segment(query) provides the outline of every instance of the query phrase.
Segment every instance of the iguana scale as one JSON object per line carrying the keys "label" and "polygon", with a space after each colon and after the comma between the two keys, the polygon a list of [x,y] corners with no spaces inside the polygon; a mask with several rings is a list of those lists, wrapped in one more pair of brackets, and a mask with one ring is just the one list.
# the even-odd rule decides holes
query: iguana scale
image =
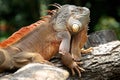
{"label": "iguana scale", "polygon": [[34,23],[29,26],[23,28],[16,32],[6,40],[0,43],[0,72],[2,72],[6,70],[9,70],[19,68],[29,63],[36,62],[40,63],[44,63],[51,64],[49,61],[52,57],[58,53],[61,54],[61,59],[63,64],[70,68],[73,74],[75,74],[75,69],[78,73],[80,77],[81,75],[80,70],[85,70],[79,66],[79,62],[81,55],[81,53],[86,53],[91,51],[91,48],[84,50],[82,49],[84,45],[87,40],[87,32],[88,26],[87,28],[90,19],[89,16],[90,12],[88,8],[84,7],[81,7],[73,5],[64,5],[62,6],[58,4],[54,4],[52,5],[57,7],[57,9],[49,11],[50,15],[48,15],[41,20]]}

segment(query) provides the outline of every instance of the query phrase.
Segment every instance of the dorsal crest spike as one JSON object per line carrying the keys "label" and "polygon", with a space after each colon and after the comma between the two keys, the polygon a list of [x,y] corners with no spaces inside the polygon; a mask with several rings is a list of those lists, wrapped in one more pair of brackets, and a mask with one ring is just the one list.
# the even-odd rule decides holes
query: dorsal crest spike
{"label": "dorsal crest spike", "polygon": [[54,6],[59,9],[62,7],[60,4],[55,3],[53,4],[48,5],[50,6]]}
{"label": "dorsal crest spike", "polygon": [[57,11],[55,10],[45,10],[49,13],[47,14],[54,15],[55,15]]}

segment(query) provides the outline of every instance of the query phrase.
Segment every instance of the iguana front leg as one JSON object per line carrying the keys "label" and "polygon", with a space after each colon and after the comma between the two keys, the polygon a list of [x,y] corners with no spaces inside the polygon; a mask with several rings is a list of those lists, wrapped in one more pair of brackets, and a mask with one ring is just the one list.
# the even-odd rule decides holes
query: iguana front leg
{"label": "iguana front leg", "polygon": [[63,64],[69,68],[71,69],[73,76],[75,73],[74,69],[75,70],[78,72],[79,76],[81,76],[81,75],[80,71],[84,71],[84,69],[78,66],[80,65],[77,65],[81,63],[79,62],[75,62],[72,57],[70,53],[70,46],[71,36],[69,32],[67,31],[62,31],[58,33],[58,37],[62,39],[59,49],[59,53],[61,54],[61,59]]}
{"label": "iguana front leg", "polygon": [[[92,48],[89,48],[85,50],[83,48],[85,44],[87,41],[87,27],[85,27],[87,26],[83,27],[83,29],[77,34],[72,37],[72,41],[71,50],[72,57],[74,60],[73,64],[69,66],[72,66],[70,67],[75,66],[74,68],[75,68],[79,75],[80,77],[81,75],[80,71],[81,72],[82,71],[86,71],[82,68],[78,66],[80,65],[78,64],[82,62],[80,62],[81,57],[81,53],[86,53],[91,52]],[[75,73],[73,69],[72,70],[73,75]],[[75,61],[79,61],[77,62],[75,64]],[[79,63],[78,63],[78,62],[79,62]]]}
{"label": "iguana front leg", "polygon": [[[59,49],[59,53],[63,54],[62,55],[61,60],[62,58],[62,63],[71,69],[73,76],[75,73],[74,69],[75,70],[78,72],[79,76],[81,76],[81,73],[79,72],[84,71],[84,69],[80,67],[79,68],[79,64],[82,62],[77,62],[75,61],[80,61],[81,57],[81,53],[86,53],[91,51],[92,49],[93,48],[86,49],[88,50],[83,50],[83,46],[84,46],[87,40],[87,27],[86,26],[84,27],[83,28],[78,34],[74,35],[73,36],[71,40],[71,36],[69,32],[67,31],[62,31],[58,33],[58,37],[62,39]],[[72,43],[70,46],[70,42],[72,39]],[[71,47],[71,52],[70,50]]]}

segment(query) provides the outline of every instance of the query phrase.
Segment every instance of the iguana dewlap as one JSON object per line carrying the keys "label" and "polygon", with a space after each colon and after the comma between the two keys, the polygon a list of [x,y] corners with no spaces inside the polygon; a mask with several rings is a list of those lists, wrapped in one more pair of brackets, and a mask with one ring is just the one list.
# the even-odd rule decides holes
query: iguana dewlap
{"label": "iguana dewlap", "polygon": [[46,16],[41,20],[36,22],[29,26],[23,28],[16,32],[6,40],[0,43],[0,72],[4,71],[5,70],[9,70],[19,68],[29,63],[34,62],[44,63],[51,64],[48,60],[50,60],[55,54],[60,53],[61,55],[61,59],[64,65],[65,65],[72,70],[72,73],[75,74],[74,70],[76,70],[78,72],[79,76],[81,75],[80,72],[82,69],[84,72],[84,69],[80,68],[78,64],[80,63],[75,61],[78,60],[80,60],[81,53],[84,52],[88,52],[92,49],[84,50],[82,50],[83,47],[87,39],[87,33],[88,25],[90,18],[89,19],[90,12],[88,8],[71,5],[64,5],[62,6],[58,4],[54,4],[52,5],[57,7],[57,9],[49,11],[49,12],[51,15]]}

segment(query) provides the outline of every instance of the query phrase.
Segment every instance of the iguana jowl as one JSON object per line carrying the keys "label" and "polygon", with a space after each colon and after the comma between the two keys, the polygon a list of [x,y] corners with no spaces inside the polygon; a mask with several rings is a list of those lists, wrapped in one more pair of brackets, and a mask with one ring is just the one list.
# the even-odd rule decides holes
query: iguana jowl
{"label": "iguana jowl", "polygon": [[0,72],[7,70],[19,68],[29,63],[35,62],[44,63],[51,63],[47,60],[50,60],[55,54],[60,53],[61,55],[61,59],[64,65],[65,65],[70,68],[73,74],[75,74],[74,70],[76,70],[78,73],[80,77],[81,75],[80,71],[83,70],[85,70],[78,66],[80,62],[75,62],[78,60],[80,60],[81,54],[81,53],[85,53],[91,51],[91,48],[86,50],[82,50],[83,47],[87,39],[87,32],[88,26],[87,28],[90,19],[89,17],[90,13],[89,9],[85,7],[80,7],[73,5],[64,5],[62,6],[58,4],[54,4],[52,5],[57,7],[57,9],[49,11],[50,15],[45,16],[42,20],[36,22],[29,26],[23,28],[16,32],[10,37],[6,40],[0,43]]}

